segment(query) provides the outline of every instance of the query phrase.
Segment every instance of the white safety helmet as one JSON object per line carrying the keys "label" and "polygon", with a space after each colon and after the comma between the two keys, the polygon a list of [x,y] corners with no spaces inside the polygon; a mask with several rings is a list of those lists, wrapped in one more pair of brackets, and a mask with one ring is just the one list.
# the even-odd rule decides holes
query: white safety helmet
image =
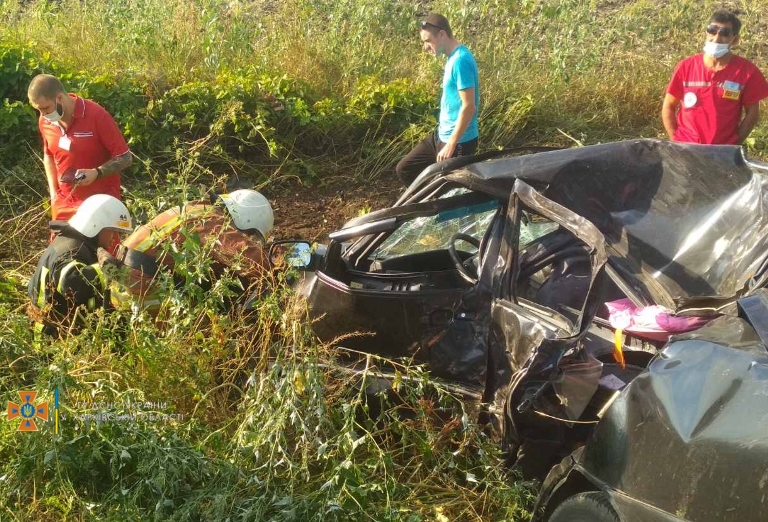
{"label": "white safety helmet", "polygon": [[122,232],[132,232],[132,218],[126,206],[119,200],[111,195],[103,194],[96,194],[87,198],[79,207],[75,214],[68,222],[69,226],[84,236],[92,238],[98,235],[100,231],[106,228]]}
{"label": "white safety helmet", "polygon": [[236,227],[240,230],[245,231],[251,229],[255,229],[259,231],[265,239],[271,231],[274,223],[274,216],[272,208],[268,200],[261,194],[255,190],[247,189],[240,189],[227,194],[221,194],[219,197],[223,200]]}

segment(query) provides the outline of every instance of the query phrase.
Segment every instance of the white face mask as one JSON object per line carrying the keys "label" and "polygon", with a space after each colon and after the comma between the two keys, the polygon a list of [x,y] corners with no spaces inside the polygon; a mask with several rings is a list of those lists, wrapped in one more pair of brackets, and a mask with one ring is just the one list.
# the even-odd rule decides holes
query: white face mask
{"label": "white face mask", "polygon": [[712,42],[708,41],[705,45],[703,49],[704,53],[717,59],[727,54],[730,50],[730,44]]}
{"label": "white face mask", "polygon": [[61,120],[63,116],[63,109],[62,105],[58,102],[56,102],[56,106],[54,111],[50,113],[42,116],[50,123],[55,123]]}

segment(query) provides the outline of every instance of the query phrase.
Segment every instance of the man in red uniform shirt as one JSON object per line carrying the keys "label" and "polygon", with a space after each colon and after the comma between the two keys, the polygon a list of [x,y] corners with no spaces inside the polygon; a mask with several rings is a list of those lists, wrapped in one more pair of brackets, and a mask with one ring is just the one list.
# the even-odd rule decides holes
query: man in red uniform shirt
{"label": "man in red uniform shirt", "polygon": [[722,8],[714,13],[706,30],[706,40],[703,53],[692,56],[679,63],[668,86],[661,114],[665,129],[671,140],[707,144],[742,144],[759,120],[759,102],[768,96],[768,83],[759,69],[752,62],[733,54],[732,50],[738,43],[741,23],[734,13]]}
{"label": "man in red uniform shirt", "polygon": [[91,195],[102,193],[120,199],[120,172],[131,164],[132,157],[123,135],[111,115],[97,103],[67,93],[62,84],[55,76],[40,74],[33,78],[28,88],[28,96],[30,103],[40,114],[38,125],[43,141],[44,164],[51,202],[52,221],[65,221],[72,217],[81,203]]}

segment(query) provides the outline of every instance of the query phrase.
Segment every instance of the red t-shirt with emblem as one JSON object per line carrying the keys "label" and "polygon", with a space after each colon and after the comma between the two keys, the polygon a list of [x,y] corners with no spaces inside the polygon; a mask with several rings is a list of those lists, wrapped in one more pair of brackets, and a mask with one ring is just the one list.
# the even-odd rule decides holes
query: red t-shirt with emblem
{"label": "red t-shirt with emblem", "polygon": [[735,55],[722,70],[716,72],[706,67],[703,54],[697,54],[682,61],[678,64],[667,89],[667,93],[682,101],[677,116],[678,127],[674,135],[675,141],[709,144],[734,144],[738,142],[738,128],[741,118],[743,107],[755,104],[768,96],[768,83],[762,73],[752,62]]}
{"label": "red t-shirt with emblem", "polygon": [[[39,129],[43,140],[44,153],[52,157],[54,161],[57,179],[69,168],[80,169],[92,169],[100,166],[113,157],[127,153],[129,148],[118,126],[110,114],[97,103],[69,94],[75,101],[74,115],[66,131],[56,123],[50,123],[41,116],[38,122]],[[87,186],[59,182],[59,186],[56,199],[52,208],[52,219],[57,220],[67,220],[73,215],[82,201],[93,194],[104,193],[120,199],[120,174],[116,173],[95,181]]]}

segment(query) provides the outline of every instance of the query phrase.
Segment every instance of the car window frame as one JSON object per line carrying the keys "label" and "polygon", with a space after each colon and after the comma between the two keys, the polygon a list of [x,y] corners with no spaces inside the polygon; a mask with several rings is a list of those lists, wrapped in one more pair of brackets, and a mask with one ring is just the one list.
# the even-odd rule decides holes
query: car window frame
{"label": "car window frame", "polygon": [[382,221],[392,218],[397,218],[387,229],[374,234],[361,231],[359,237],[351,236],[345,238],[353,243],[344,251],[344,256],[352,266],[357,266],[361,259],[365,259],[395,230],[405,222],[417,217],[435,215],[440,212],[471,205],[495,201],[499,203],[499,209],[489,225],[489,230],[499,215],[506,215],[506,202],[493,195],[470,189],[470,192],[447,198],[440,198],[440,195],[454,188],[469,188],[459,184],[446,184],[439,193],[427,200],[415,202],[380,210],[349,222],[340,232],[353,227],[361,227],[371,222]]}
{"label": "car window frame", "polygon": [[596,281],[604,270],[608,260],[605,238],[595,225],[586,219],[549,199],[520,179],[517,179],[513,187],[508,208],[508,220],[511,230],[505,231],[503,246],[500,254],[505,260],[505,265],[512,268],[505,271],[496,290],[495,299],[522,306],[515,292],[516,285],[512,283],[518,280],[520,267],[519,234],[523,210],[530,210],[558,224],[573,234],[590,248],[591,279],[588,293],[573,329],[570,334],[577,337],[586,331],[592,318],[586,316],[585,312],[597,289]]}
{"label": "car window frame", "polygon": [[[475,232],[481,232],[476,239],[480,244],[487,235],[498,215],[502,206],[497,200],[492,199],[486,202],[442,210],[431,216],[417,216],[410,219],[400,221],[397,228],[393,230],[374,247],[366,258],[372,261],[386,259],[438,250],[448,250],[451,246],[450,238],[433,246],[418,245],[422,248],[416,248],[418,242],[414,240],[413,234],[425,233],[428,227],[433,227],[428,230],[436,229],[436,235],[444,234],[444,228],[452,224],[457,228],[456,233],[467,234],[475,238]],[[399,248],[409,250],[401,253],[385,252],[381,258],[381,250],[398,232],[402,232]],[[445,216],[445,220],[438,220],[442,215],[456,210],[474,210],[463,215]],[[467,252],[473,255],[479,252],[480,246],[465,250],[457,248],[457,251]],[[414,220],[433,220],[433,222],[422,222],[420,226],[414,226]],[[472,216],[471,224],[460,220]],[[398,248],[398,245],[390,245],[386,248]],[[482,225],[484,221],[485,226],[481,228],[477,225]],[[403,231],[405,227],[409,227],[407,231]],[[460,227],[463,223],[465,228]]]}

